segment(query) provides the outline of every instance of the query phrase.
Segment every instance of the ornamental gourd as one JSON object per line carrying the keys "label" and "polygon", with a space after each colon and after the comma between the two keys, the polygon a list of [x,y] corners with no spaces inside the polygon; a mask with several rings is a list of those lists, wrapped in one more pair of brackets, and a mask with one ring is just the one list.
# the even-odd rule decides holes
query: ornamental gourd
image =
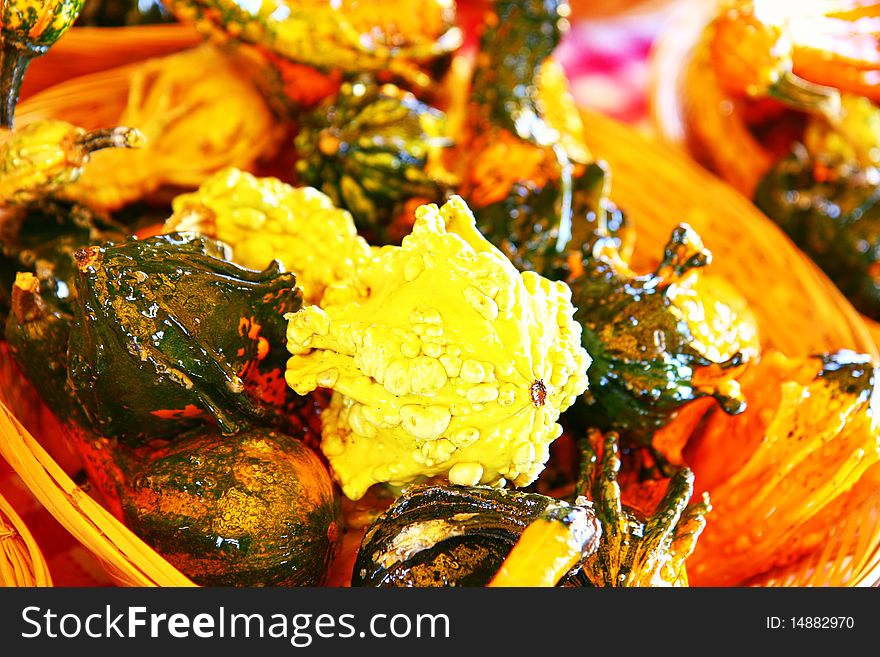
{"label": "ornamental gourd", "polygon": [[351,214],[336,207],[327,195],[312,187],[293,187],[274,177],[259,177],[242,170],[232,168],[221,171],[205,180],[196,192],[176,196],[172,202],[173,214],[164,224],[165,232],[194,231],[230,246],[232,260],[245,267],[259,270],[275,259],[295,275],[306,302],[318,304],[327,286],[353,274],[357,267],[371,255],[369,244],[357,233]]}
{"label": "ornamental gourd", "polygon": [[455,110],[464,114],[464,128],[456,138],[456,145],[447,158],[447,166],[460,180],[456,190],[473,209],[479,230],[521,270],[531,270],[551,278],[565,278],[566,253],[570,247],[578,248],[572,235],[573,225],[588,211],[595,178],[584,170],[592,158],[584,143],[582,120],[569,92],[566,74],[551,58],[568,27],[566,2],[494,0],[490,3],[464,109]]}
{"label": "ornamental gourd", "polygon": [[293,274],[282,272],[276,261],[263,270],[246,269],[227,261],[228,253],[221,243],[191,233],[174,233],[82,249],[77,252],[77,301],[69,348],[70,380],[97,434],[134,447],[155,438],[172,438],[180,431],[210,421],[229,435],[256,421],[284,426],[283,408],[288,392],[282,376],[284,368],[285,313],[299,309],[302,298]]}
{"label": "ornamental gourd", "polygon": [[880,3],[875,0],[832,2],[787,3],[774,0],[728,0],[719,4],[716,19],[706,28],[711,34],[713,61],[721,79],[734,91],[754,96],[771,95],[790,105],[800,104],[805,109],[816,110],[818,104],[827,103],[823,111],[834,111],[839,103],[838,91],[880,100],[876,82],[878,56],[880,52],[873,30],[866,28],[880,16]]}
{"label": "ornamental gourd", "polygon": [[127,526],[195,583],[206,586],[319,586],[324,583],[339,542],[339,502],[330,476],[320,458],[298,438],[264,428],[251,428],[227,437],[211,426],[184,434],[167,447],[130,451],[118,449],[115,455],[124,477],[119,489],[122,517]]}
{"label": "ornamental gourd", "polygon": [[477,486],[421,484],[408,487],[368,529],[358,551],[352,574],[352,586],[413,587],[487,586],[493,580],[526,529],[536,522],[562,522],[577,526],[579,550],[588,555],[596,550],[601,532],[594,511],[588,506],[580,506],[540,494]]}
{"label": "ornamental gourd", "polygon": [[880,51],[874,29],[865,29],[880,18],[880,3],[876,0],[853,2],[777,2],[770,0],[729,0],[716,7],[686,62],[680,99],[684,138],[692,155],[755,202],[821,268],[860,312],[874,319],[880,318],[880,238],[875,209],[880,168],[880,114],[877,78]]}
{"label": "ornamental gourd", "polygon": [[52,413],[65,424],[82,424],[86,422],[85,415],[68,380],[67,347],[73,317],[72,312],[63,308],[35,275],[29,272],[19,272],[11,287],[11,309],[4,325],[4,337],[11,357],[27,380]]}
{"label": "ornamental gourd", "polygon": [[114,121],[123,125],[136,126],[144,137],[145,147],[135,150],[108,150],[96,155],[75,182],[64,187],[63,195],[107,212],[128,211],[133,205],[166,206],[169,195],[196,188],[207,178],[227,166],[248,169],[261,166],[276,156],[286,130],[285,125],[277,119],[250,77],[227,54],[208,44],[133,63],[125,72],[125,87],[101,87],[96,91],[80,92],[80,82],[72,85],[83,96],[105,89],[124,93],[114,97],[123,102],[113,111]]}
{"label": "ornamental gourd", "polygon": [[582,442],[583,462],[573,501],[534,493],[484,487],[454,486],[429,483],[409,486],[370,526],[360,546],[352,573],[352,585],[386,587],[425,586],[437,587],[454,586],[675,587],[689,585],[686,565],[706,524],[711,507],[706,495],[693,502],[694,474],[684,467],[670,478],[653,508],[640,508],[624,503],[619,477],[621,465],[618,435],[593,432]]}
{"label": "ornamental gourd", "polygon": [[10,292],[17,275],[26,271],[39,278],[41,294],[64,311],[73,314],[72,298],[75,292],[76,267],[74,253],[80,248],[112,241],[123,241],[131,235],[129,229],[108,216],[94,211],[88,207],[47,196],[33,202],[6,208],[0,226],[0,318],[5,317],[11,305]]}
{"label": "ornamental gourd", "polygon": [[[775,351],[767,353],[742,376],[743,391],[749,405],[745,413],[735,417],[716,412],[709,415],[689,439],[684,455],[700,489],[709,489],[715,509],[688,568],[694,584],[701,586],[736,586],[752,577],[789,564],[827,544],[828,537],[836,534],[835,526],[856,508],[859,498],[854,494],[864,474],[880,462],[880,371],[872,355],[843,350],[806,357],[791,357]],[[862,497],[876,495],[876,481],[867,476],[868,488],[861,493]]]}
{"label": "ornamental gourd", "polygon": [[241,53],[243,59],[277,70],[284,98],[278,100],[279,106],[300,110],[313,105],[334,92],[343,78],[362,73],[405,81],[412,88],[424,89],[433,85],[429,67],[460,46],[462,39],[461,31],[455,24],[455,6],[445,0],[396,1],[379,3],[367,3],[350,0],[331,2],[324,0],[265,0],[259,3],[245,3],[234,0],[165,0],[166,7],[182,22],[192,24],[215,41],[230,44],[232,51]]}
{"label": "ornamental gourd", "polygon": [[846,96],[860,98],[875,104],[880,98],[876,81],[880,56],[875,28],[870,27],[880,16],[880,2],[874,0],[835,2],[780,2],[776,0],[728,0],[718,3],[687,58],[682,74],[681,115],[684,137],[690,153],[750,198],[758,182],[798,136],[806,119],[822,118],[835,125],[846,118]]}
{"label": "ornamental gourd", "polygon": [[108,217],[95,213],[86,207],[50,198],[44,198],[39,201],[10,208],[3,219],[0,234],[0,314],[4,337],[12,358],[43,401],[59,420],[65,423],[77,424],[85,422],[85,417],[67,378],[67,344],[74,313],[77,271],[74,254],[81,247],[128,239],[129,231]]}
{"label": "ornamental gourd", "polygon": [[85,0],[7,0],[0,5],[0,129],[12,129],[14,115],[24,75],[31,60],[45,53],[77,19]]}
{"label": "ornamental gourd", "polygon": [[113,513],[119,514],[117,485],[121,479],[111,442],[96,431],[78,398],[69,379],[68,348],[71,329],[74,319],[72,312],[64,308],[65,304],[32,273],[22,272],[17,275],[11,291],[12,308],[6,320],[4,335],[10,355],[35,394],[46,406],[57,421],[63,437],[72,451],[79,456],[79,463],[88,477],[89,483]]}
{"label": "ornamental gourd", "polygon": [[573,321],[569,287],[531,272],[520,272],[476,230],[474,217],[461,197],[454,197],[441,207],[429,205],[419,207],[413,229],[400,246],[383,246],[350,277],[327,288],[320,306],[309,306],[289,315],[287,382],[300,395],[320,387],[335,390],[329,407],[323,415],[322,449],[346,495],[357,500],[375,483],[403,484],[424,476],[441,476],[456,484],[470,485],[509,482],[522,487],[535,480],[549,457],[548,445],[562,433],[557,418],[586,389],[590,357],[580,345],[580,327]]}
{"label": "ornamental gourd", "polygon": [[776,161],[758,183],[754,195],[755,205],[778,225],[827,275],[861,313],[880,321],[880,166],[880,110],[866,98],[843,96],[845,116],[832,125],[826,119],[810,118],[801,139],[794,144],[789,154]]}
{"label": "ornamental gourd", "polygon": [[[713,396],[727,413],[736,414],[745,410],[745,402],[736,379],[746,364],[759,356],[760,348],[756,324],[745,303],[722,288],[722,295],[714,292],[711,280],[699,277],[699,270],[711,262],[711,255],[697,234],[685,223],[675,229],[655,272],[637,276],[622,257],[618,238],[608,234],[593,241],[592,255],[581,262],[582,272],[571,281],[573,303],[578,309],[575,316],[583,328],[583,344],[594,360],[589,371],[590,389],[579,400],[572,414],[585,426],[619,432],[624,440],[651,445],[656,431],[665,425],[687,404],[700,397]],[[665,460],[677,461],[680,444],[659,455]]]}
{"label": "ornamental gourd", "polygon": [[64,121],[45,119],[30,124],[8,135],[0,144],[0,206],[35,201],[63,186],[75,182],[82,174],[84,166],[89,160],[92,153],[107,148],[140,148],[145,142],[142,133],[135,129],[123,127],[89,132]]}
{"label": "ornamental gourd", "polygon": [[408,202],[426,203],[442,202],[450,182],[440,163],[441,152],[452,144],[446,133],[445,115],[408,92],[389,84],[381,85],[368,81],[345,82],[337,94],[302,118],[301,129],[295,140],[298,157],[295,171],[305,183],[321,189],[339,206],[351,212],[359,229],[373,244],[398,243],[411,227],[411,214],[404,213]]}

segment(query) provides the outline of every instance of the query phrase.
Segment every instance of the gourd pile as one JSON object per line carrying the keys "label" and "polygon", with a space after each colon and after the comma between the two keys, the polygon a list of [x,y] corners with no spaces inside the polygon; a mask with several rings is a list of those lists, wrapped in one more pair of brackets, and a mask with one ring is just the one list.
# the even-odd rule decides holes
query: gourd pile
{"label": "gourd pile", "polygon": [[713,10],[684,63],[681,108],[687,147],[701,162],[746,195],[820,267],[859,311],[872,320],[880,321],[880,112],[877,80],[880,51],[877,38],[880,3],[876,0],[809,0],[803,3],[786,0],[721,0]]}
{"label": "gourd pile", "polygon": [[[808,554],[859,477],[878,460],[877,369],[869,356],[845,351],[798,359],[761,349],[759,328],[740,292],[702,272],[713,255],[690,225],[676,227],[652,272],[638,273],[629,266],[637,227],[610,199],[610,171],[583,143],[584,127],[553,53],[567,29],[568,6],[561,0],[491,0],[471,22],[446,0],[395,3],[175,0],[164,3],[173,16],[205,31],[207,44],[142,67],[125,124],[90,133],[59,117],[10,130],[0,146],[0,303],[9,355],[63,425],[93,488],[110,511],[196,584],[230,586],[670,586],[737,584]],[[0,25],[6,45],[31,38],[24,1],[7,3]],[[222,92],[226,80],[253,95],[233,102]],[[174,112],[182,89],[193,114]],[[198,85],[176,85],[182,65]]]}

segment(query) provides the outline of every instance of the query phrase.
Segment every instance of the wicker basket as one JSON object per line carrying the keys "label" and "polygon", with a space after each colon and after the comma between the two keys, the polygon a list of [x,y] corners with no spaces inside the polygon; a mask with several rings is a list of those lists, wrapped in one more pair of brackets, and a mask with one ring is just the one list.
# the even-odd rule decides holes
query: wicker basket
{"label": "wicker basket", "polygon": [[26,382],[10,357],[4,343],[0,343],[0,456],[4,457],[38,501],[79,541],[94,554],[112,580],[121,586],[186,586],[192,583],[111,515],[98,500],[71,479],[80,469],[79,459],[68,447],[60,425],[42,403],[34,389]]}
{"label": "wicker basket", "polygon": [[[757,318],[765,347],[779,349],[792,356],[848,347],[878,356],[876,343],[862,318],[818,269],[771,223],[756,211],[747,199],[690,161],[677,149],[659,144],[614,121],[593,113],[585,113],[589,145],[595,155],[609,163],[613,173],[613,198],[636,222],[638,237],[634,264],[641,269],[654,265],[674,225],[687,221],[699,232],[716,259],[711,268],[739,288],[750,303]],[[0,348],[0,455],[4,456],[41,503],[71,534],[94,554],[117,584],[127,586],[184,586],[193,584],[105,510],[100,501],[75,484],[71,476],[79,468],[75,457],[65,445],[58,426]],[[880,575],[880,504],[874,483],[880,480],[880,467],[874,466],[854,489],[852,510],[840,519],[822,550],[781,571],[769,572],[749,585],[871,585]],[[19,105],[23,117],[41,101],[40,93]]]}
{"label": "wicker basket", "polygon": [[52,586],[52,581],[45,558],[27,527],[6,499],[0,495],[0,587],[45,587]]}

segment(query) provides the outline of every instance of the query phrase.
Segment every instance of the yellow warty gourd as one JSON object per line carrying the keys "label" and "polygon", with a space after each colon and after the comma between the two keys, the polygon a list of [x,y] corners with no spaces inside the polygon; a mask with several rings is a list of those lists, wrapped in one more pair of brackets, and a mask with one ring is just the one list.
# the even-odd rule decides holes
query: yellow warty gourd
{"label": "yellow warty gourd", "polygon": [[359,263],[370,257],[370,246],[357,233],[353,219],[348,212],[335,207],[328,196],[311,187],[293,187],[274,177],[258,177],[234,167],[220,171],[209,178],[194,192],[177,196],[172,203],[174,213],[166,222],[164,228],[169,231],[192,230],[223,241],[232,248],[232,258],[237,264],[254,269],[263,269],[274,259],[279,260],[286,269],[295,273],[306,303],[318,303],[327,285],[354,274]]}
{"label": "yellow warty gourd", "polygon": [[331,405],[323,414],[322,448],[345,495],[357,500],[375,483],[399,485],[424,477],[445,477],[454,484],[528,485],[537,478],[549,456],[549,444],[562,433],[557,418],[587,388],[590,357],[581,346],[581,327],[574,320],[569,286],[517,269],[477,231],[473,214],[461,198],[454,197],[441,207],[434,204],[418,207],[412,233],[398,246],[383,246],[350,277],[327,288],[320,306],[310,306],[289,315],[287,382],[300,395],[321,387],[334,389]]}

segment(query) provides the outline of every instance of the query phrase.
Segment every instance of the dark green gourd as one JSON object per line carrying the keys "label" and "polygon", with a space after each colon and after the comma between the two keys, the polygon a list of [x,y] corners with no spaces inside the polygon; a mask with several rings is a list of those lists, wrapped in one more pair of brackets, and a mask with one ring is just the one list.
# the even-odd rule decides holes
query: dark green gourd
{"label": "dark green gourd", "polygon": [[[445,114],[420,101],[412,94],[390,84],[380,85],[367,81],[344,82],[338,93],[304,118],[295,142],[299,158],[295,167],[303,182],[322,190],[340,207],[350,211],[359,230],[375,243],[399,242],[409,231],[413,217],[402,216],[407,201],[438,202],[443,200],[446,187],[443,177],[434,167],[438,151],[451,144],[445,133]],[[403,225],[394,225],[397,220],[403,221]]]}
{"label": "dark green gourd", "polygon": [[875,320],[880,320],[880,169],[856,167],[817,180],[816,174],[817,162],[803,147],[797,146],[790,155],[776,163],[758,184],[755,193],[755,204],[772,220],[822,269],[859,311]]}
{"label": "dark green gourd", "polygon": [[[730,382],[730,375],[755,355],[748,344],[730,344],[732,355],[710,358],[698,349],[703,334],[713,335],[717,328],[698,312],[687,311],[688,305],[677,303],[681,284],[692,285],[686,277],[692,271],[703,267],[711,261],[711,254],[689,226],[681,225],[673,232],[657,270],[646,275],[636,275],[621,256],[616,240],[603,238],[596,242],[591,256],[582,261],[583,272],[570,282],[577,319],[583,328],[582,343],[594,359],[588,371],[590,386],[570,412],[582,426],[618,431],[627,440],[649,445],[655,431],[668,423],[677,411],[693,400],[707,396],[714,396],[726,412],[734,414],[745,410],[745,402],[738,387]],[[698,378],[699,370],[714,373],[709,377]],[[734,330],[723,334],[739,337]],[[706,299],[707,305],[715,300]]]}
{"label": "dark green gourd", "polygon": [[534,493],[484,487],[421,484],[412,486],[403,492],[367,531],[360,547],[353,570],[351,586],[406,587],[484,586],[490,582],[528,525],[558,507],[570,508],[565,501]]}
{"label": "dark green gourd", "polygon": [[98,434],[134,446],[156,438],[172,438],[183,429],[212,421],[225,433],[234,433],[251,422],[284,423],[277,402],[287,393],[284,383],[286,320],[283,314],[298,310],[302,299],[293,274],[282,272],[276,261],[263,271],[245,269],[228,261],[223,244],[191,233],[173,233],[117,244],[78,250],[77,302],[69,347],[70,382]]}
{"label": "dark green gourd", "polygon": [[158,450],[117,451],[117,458],[124,476],[119,491],[123,519],[131,529],[195,583],[205,586],[322,586],[339,543],[339,501],[329,474],[319,457],[298,438],[263,428],[248,429],[231,436],[222,435],[214,426],[183,435],[172,445]]}

